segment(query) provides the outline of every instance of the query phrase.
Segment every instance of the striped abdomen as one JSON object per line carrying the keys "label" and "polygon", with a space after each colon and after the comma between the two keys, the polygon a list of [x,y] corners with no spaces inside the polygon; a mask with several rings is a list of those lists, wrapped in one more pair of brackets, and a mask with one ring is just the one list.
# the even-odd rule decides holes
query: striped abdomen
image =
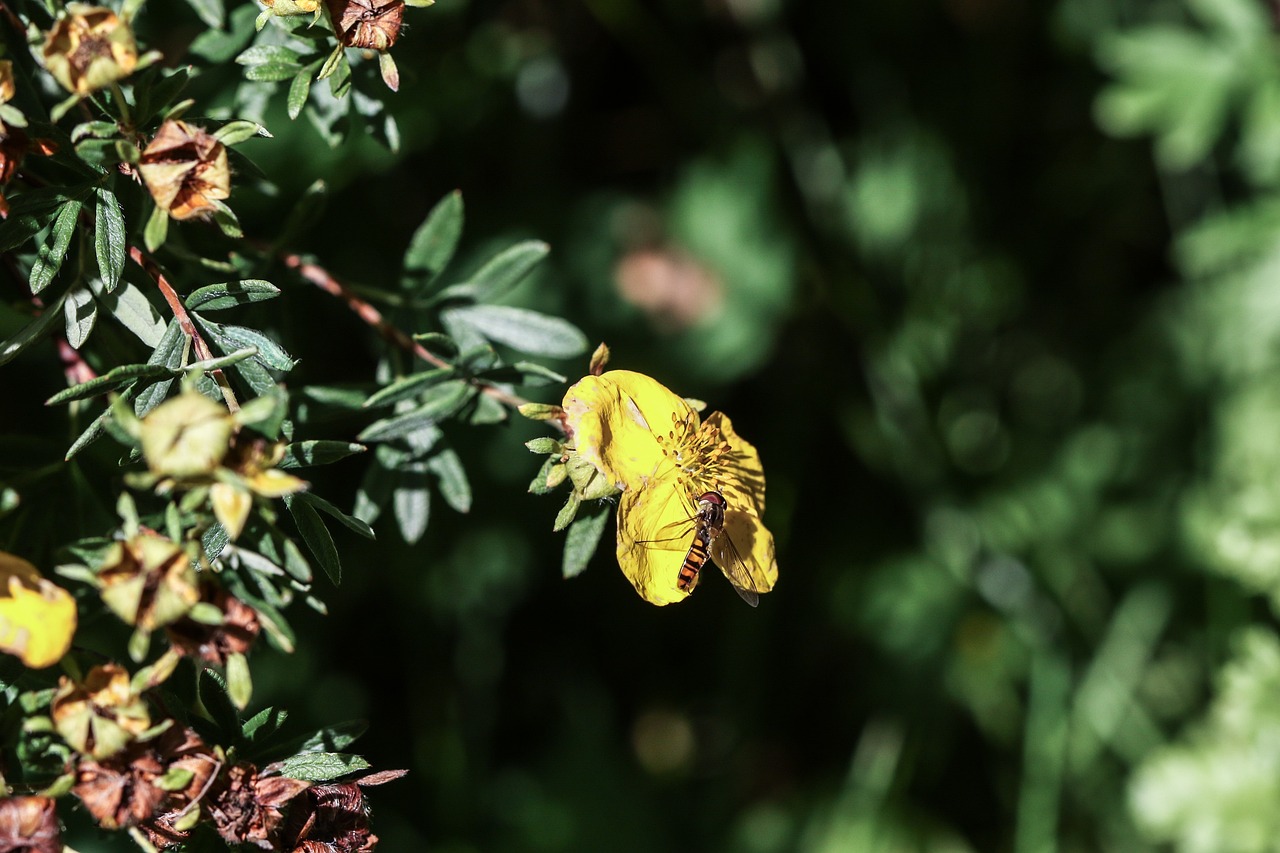
{"label": "striped abdomen", "polygon": [[696,580],[698,573],[708,560],[710,543],[712,538],[710,528],[704,524],[698,524],[694,538],[681,566],[677,580],[677,588],[683,591],[688,591]]}

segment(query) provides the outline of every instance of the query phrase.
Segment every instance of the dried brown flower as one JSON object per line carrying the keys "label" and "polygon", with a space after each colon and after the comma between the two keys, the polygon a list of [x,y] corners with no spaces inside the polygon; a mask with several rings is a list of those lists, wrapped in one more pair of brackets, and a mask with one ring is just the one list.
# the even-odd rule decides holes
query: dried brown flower
{"label": "dried brown flower", "polygon": [[351,47],[385,51],[395,44],[401,31],[405,7],[405,0],[326,0],[335,30],[342,44]]}
{"label": "dried brown flower", "polygon": [[0,798],[0,853],[61,853],[63,847],[54,800],[39,796],[15,796]]}
{"label": "dried brown flower", "polygon": [[228,656],[235,653],[246,654],[260,632],[260,624],[256,613],[251,607],[228,593],[223,588],[209,584],[203,587],[201,600],[213,604],[222,612],[223,620],[221,625],[209,625],[185,617],[165,629],[171,645],[182,654],[198,658],[209,664],[224,667]]}
{"label": "dried brown flower", "polygon": [[118,755],[103,761],[87,760],[80,762],[73,791],[102,828],[112,830],[138,825],[160,824],[168,832],[179,838],[182,832],[174,828],[187,808],[197,801],[207,788],[220,763],[208,746],[191,730],[172,727],[151,742],[134,744]]}
{"label": "dried brown flower", "polygon": [[277,776],[261,776],[254,764],[241,763],[231,766],[212,788],[206,798],[206,811],[222,838],[230,844],[252,844],[266,850],[278,850],[277,835],[284,818],[283,809],[289,802],[309,787],[311,783]]}
{"label": "dried brown flower", "polygon": [[230,193],[230,174],[225,146],[203,129],[174,119],[163,123],[142,154],[139,167],[143,180],[158,206],[167,211],[173,219],[183,220],[207,213],[214,209],[214,201],[227,198]]}
{"label": "dried brown flower", "polygon": [[369,853],[375,849],[379,839],[371,831],[369,820],[370,811],[361,789],[391,781],[404,775],[408,771],[396,770],[372,774],[352,782],[317,785],[310,788],[290,810],[289,818],[282,833],[282,849],[294,853]]}
{"label": "dried brown flower", "polygon": [[47,35],[43,50],[45,66],[55,79],[69,91],[82,96],[103,88],[129,75],[137,65],[137,49],[130,29],[110,9],[72,2],[66,8],[66,13],[57,20]]}

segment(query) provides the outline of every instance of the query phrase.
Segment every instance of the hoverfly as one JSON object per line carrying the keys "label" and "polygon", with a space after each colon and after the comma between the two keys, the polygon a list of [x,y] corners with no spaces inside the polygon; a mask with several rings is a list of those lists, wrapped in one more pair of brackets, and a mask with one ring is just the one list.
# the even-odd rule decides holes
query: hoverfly
{"label": "hoverfly", "polygon": [[[750,573],[736,547],[724,529],[727,503],[720,491],[711,490],[704,493],[698,498],[693,516],[683,521],[677,521],[667,527],[682,527],[692,523],[694,535],[678,571],[676,582],[677,589],[690,592],[709,557],[719,566],[740,597],[752,607],[758,606],[758,594],[754,591]],[[683,541],[686,533],[669,538],[636,543],[651,546],[661,543]],[[712,550],[714,546],[718,554],[712,558]]]}

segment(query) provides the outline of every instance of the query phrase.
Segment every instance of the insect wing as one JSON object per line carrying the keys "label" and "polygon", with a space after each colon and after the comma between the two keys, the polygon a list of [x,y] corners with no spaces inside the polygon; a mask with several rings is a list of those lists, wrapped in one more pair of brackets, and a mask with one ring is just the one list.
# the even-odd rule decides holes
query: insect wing
{"label": "insect wing", "polygon": [[711,554],[713,559],[742,598],[753,607],[758,604],[758,593],[770,591],[776,578],[773,539],[755,516],[731,509],[726,511],[723,531],[712,541]]}

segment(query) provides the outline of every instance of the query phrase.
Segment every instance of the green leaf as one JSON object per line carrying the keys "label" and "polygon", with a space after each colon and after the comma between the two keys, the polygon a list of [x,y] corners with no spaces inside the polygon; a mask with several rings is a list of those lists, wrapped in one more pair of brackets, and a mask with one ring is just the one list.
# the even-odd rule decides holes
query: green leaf
{"label": "green leaf", "polygon": [[[169,322],[161,339],[148,360],[148,364],[161,365],[174,372],[182,366],[186,353],[188,339],[177,321]],[[134,408],[137,417],[143,417],[167,397],[173,380],[167,379],[151,385],[138,394]]]}
{"label": "green leaf", "polygon": [[[205,359],[190,363],[183,370],[189,373],[206,373],[236,365],[257,355],[257,350],[252,347],[245,347],[222,356]],[[246,419],[245,423],[253,423]]]}
{"label": "green leaf", "polygon": [[296,523],[301,537],[336,587],[341,581],[341,565],[339,556],[330,533],[317,512],[308,502],[298,499],[298,495],[285,496],[285,502]]}
{"label": "green leaf", "polygon": [[310,92],[313,69],[309,66],[304,68],[295,75],[290,85],[286,99],[287,112],[291,120],[296,119],[306,105]]}
{"label": "green leaf", "polygon": [[587,349],[588,342],[584,334],[566,320],[517,307],[489,305],[477,305],[448,309],[441,314],[449,322],[464,324],[495,343],[504,344],[520,352],[556,358],[567,358],[579,355]]}
{"label": "green leaf", "polygon": [[244,75],[247,80],[262,82],[274,82],[287,80],[296,76],[303,68],[296,63],[285,63],[270,62],[262,64],[255,65],[248,68]]}
{"label": "green leaf", "polygon": [[426,460],[428,469],[437,477],[440,491],[446,502],[458,513],[468,513],[472,504],[472,490],[465,469],[458,454],[451,449],[445,449]]}
{"label": "green leaf", "polygon": [[538,495],[547,494],[552,490],[548,485],[548,476],[555,465],[559,464],[557,457],[547,457],[531,482],[528,488],[529,493]]}
{"label": "green leaf", "polygon": [[54,219],[49,238],[39,250],[30,274],[30,287],[33,294],[38,294],[50,283],[62,265],[74,233],[82,205],[79,200],[69,200],[61,205]]}
{"label": "green leaf", "polygon": [[286,447],[285,454],[278,467],[282,469],[290,469],[329,464],[356,454],[365,452],[367,447],[360,444],[341,441],[321,440],[309,440],[290,444]]}
{"label": "green leaf", "polygon": [[74,287],[69,293],[63,305],[66,321],[65,332],[69,345],[77,351],[81,348],[94,326],[97,315],[97,304],[89,287]]}
{"label": "green leaf", "polygon": [[362,387],[346,387],[313,385],[305,387],[302,391],[302,395],[324,405],[349,410],[360,410],[368,396],[368,391]]}
{"label": "green leaf", "polygon": [[166,241],[170,218],[167,211],[157,206],[153,206],[152,211],[144,228],[144,244],[148,251],[154,252]]}
{"label": "green leaf", "polygon": [[474,389],[463,380],[450,380],[427,391],[424,395],[425,402],[419,407],[407,412],[377,421],[365,428],[357,437],[359,441],[386,441],[407,436],[447,417],[462,407],[474,393]]}
{"label": "green leaf", "polygon": [[67,201],[85,199],[95,186],[94,182],[68,187],[50,186],[28,191],[18,196],[9,198],[10,208],[9,214],[0,225],[0,252],[11,251],[38,233]]}
{"label": "green leaf", "polygon": [[201,538],[202,548],[209,560],[217,559],[222,553],[230,541],[227,532],[220,523],[216,523],[207,530]]}
{"label": "green leaf", "polygon": [[106,423],[110,418],[112,413],[109,406],[101,412],[76,439],[68,449],[63,458],[68,461],[104,433]]}
{"label": "green leaf", "polygon": [[252,695],[252,682],[247,660],[242,652],[227,655],[225,667],[229,698],[237,709],[242,710],[248,706]]}
{"label": "green leaf", "polygon": [[254,21],[257,16],[258,4],[243,4],[232,10],[226,31],[215,28],[205,29],[190,44],[188,51],[214,65],[229,62],[255,34]]}
{"label": "green leaf", "polygon": [[162,76],[144,92],[139,93],[135,90],[137,98],[135,124],[149,122],[160,110],[167,110],[183,91],[190,80],[190,71],[188,67],[180,67],[166,74],[162,69],[158,72]]}
{"label": "green leaf", "polygon": [[235,120],[223,125],[211,135],[225,146],[233,146],[256,137],[271,138],[271,134],[261,125],[256,122],[245,120]]}
{"label": "green leaf", "polygon": [[260,65],[268,63],[291,64],[296,64],[300,62],[301,56],[297,51],[281,45],[256,45],[247,49],[238,55],[235,60],[236,64],[248,66]]}
{"label": "green leaf", "polygon": [[46,401],[45,405],[57,405],[76,400],[93,397],[137,380],[171,375],[169,369],[161,365],[147,364],[130,364],[117,367],[103,375],[68,388],[52,396]]}
{"label": "green leaf", "polygon": [[212,669],[206,668],[201,670],[197,683],[197,700],[212,720],[224,733],[233,734],[240,731],[238,714],[227,692],[226,681]]}
{"label": "green leaf", "polygon": [[611,513],[607,505],[599,511],[579,516],[569,525],[566,535],[562,565],[562,573],[564,578],[571,578],[581,573],[586,567],[590,558],[596,551]]}
{"label": "green leaf", "polygon": [[165,331],[165,324],[146,296],[136,286],[123,279],[113,291],[107,292],[103,283],[95,279],[90,282],[96,296],[106,310],[148,346],[153,348],[158,345]]}
{"label": "green leaf", "polygon": [[279,763],[279,772],[283,777],[308,781],[322,782],[367,769],[372,765],[357,755],[338,753],[306,753],[288,758]]}
{"label": "green leaf", "polygon": [[364,403],[364,408],[374,408],[391,404],[414,397],[428,389],[449,379],[455,372],[452,367],[445,367],[412,374],[388,385],[369,397]]}
{"label": "green leaf", "polygon": [[300,754],[334,752],[344,749],[352,744],[368,730],[368,722],[361,720],[351,720],[326,727],[309,736],[300,743],[294,751]]}
{"label": "green leaf", "polygon": [[576,516],[581,502],[576,492],[571,492],[566,503],[559,512],[554,522],[553,531],[557,532],[564,529],[572,523]]}
{"label": "green leaf", "polygon": [[269,300],[279,295],[280,290],[269,282],[263,280],[248,279],[239,281],[211,284],[197,289],[187,296],[183,302],[189,310],[216,311],[254,302]]}
{"label": "green leaf", "polygon": [[416,544],[424,534],[429,522],[431,501],[426,476],[418,471],[405,470],[400,472],[393,488],[392,497],[393,511],[402,537],[407,544],[412,545]]}
{"label": "green leaf", "polygon": [[243,724],[241,732],[243,737],[251,742],[265,739],[278,732],[288,717],[287,710],[269,707],[260,711]]}
{"label": "green leaf", "polygon": [[233,210],[220,200],[210,199],[213,211],[212,218],[223,234],[231,238],[236,239],[243,237],[243,230],[236,215]]}
{"label": "green leaf", "polygon": [[197,317],[205,327],[217,326],[217,333],[237,349],[245,347],[255,347],[258,351],[257,360],[267,367],[286,372],[292,369],[296,363],[281,346],[259,331],[239,326],[214,324],[210,321],[204,320],[197,315]]}
{"label": "green leaf", "polygon": [[6,364],[38,340],[52,328],[54,321],[62,317],[62,305],[68,294],[64,293],[52,303],[45,306],[41,313],[17,333],[8,339],[0,342],[0,365]]}
{"label": "green leaf", "polygon": [[371,541],[377,537],[371,527],[361,519],[348,515],[330,502],[310,492],[301,492],[296,497],[300,500],[329,515],[351,531]]}
{"label": "green leaf", "polygon": [[479,302],[489,302],[506,294],[524,279],[546,256],[551,248],[542,241],[526,241],[510,247],[492,258],[465,283],[452,286],[443,294],[468,296]]}
{"label": "green leaf", "polygon": [[119,283],[126,257],[126,233],[122,210],[119,202],[114,193],[103,187],[98,187],[95,191],[95,251],[102,282],[108,292],[113,291]]}
{"label": "green leaf", "polygon": [[207,26],[216,30],[223,29],[225,18],[225,12],[223,0],[187,0],[187,2]]}
{"label": "green leaf", "polygon": [[461,193],[455,190],[438,202],[415,233],[404,256],[404,271],[412,275],[427,276],[438,274],[453,257],[463,228],[464,211]]}

